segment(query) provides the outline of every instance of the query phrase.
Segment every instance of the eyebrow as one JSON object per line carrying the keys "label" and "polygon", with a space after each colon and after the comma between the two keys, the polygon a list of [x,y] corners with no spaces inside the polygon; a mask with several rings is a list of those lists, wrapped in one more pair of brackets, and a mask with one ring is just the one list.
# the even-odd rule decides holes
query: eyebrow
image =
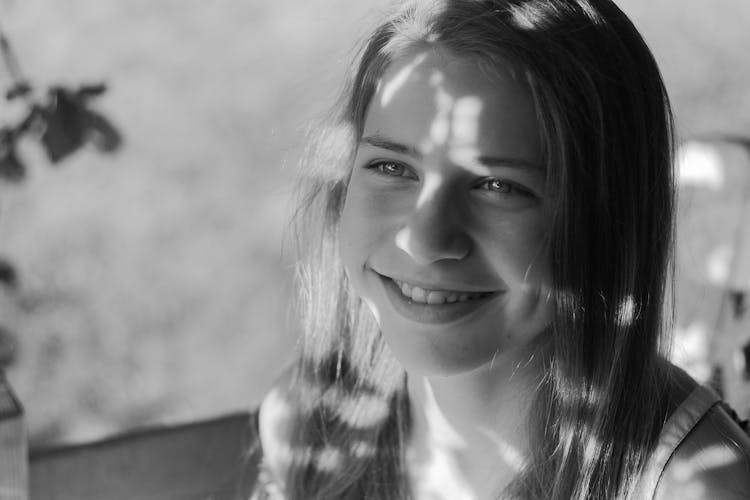
{"label": "eyebrow", "polygon": [[379,135],[364,136],[360,142],[375,147],[392,151],[401,154],[413,157],[417,159],[421,159],[424,156],[418,151],[416,147],[406,145],[390,140]]}
{"label": "eyebrow", "polygon": [[[391,151],[400,154],[410,156],[419,160],[423,159],[423,154],[414,146],[400,143],[377,134],[363,137],[360,142],[374,147]],[[487,167],[501,167],[522,168],[536,170],[543,170],[543,168],[539,165],[520,158],[506,157],[498,157],[481,155],[475,158],[478,163]]]}

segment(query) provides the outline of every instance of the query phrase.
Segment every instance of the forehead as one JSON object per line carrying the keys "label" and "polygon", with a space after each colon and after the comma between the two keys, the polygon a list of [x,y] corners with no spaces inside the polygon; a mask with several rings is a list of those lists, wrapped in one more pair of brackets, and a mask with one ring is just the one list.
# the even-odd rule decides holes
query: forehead
{"label": "forehead", "polygon": [[427,48],[399,58],[390,65],[380,80],[375,94],[369,106],[364,128],[364,135],[382,135],[428,152],[436,148],[473,149],[483,154],[509,154],[536,162],[540,161],[540,141],[533,100],[526,84],[518,79],[511,64],[501,65],[487,72],[474,60],[456,55],[446,50]]}

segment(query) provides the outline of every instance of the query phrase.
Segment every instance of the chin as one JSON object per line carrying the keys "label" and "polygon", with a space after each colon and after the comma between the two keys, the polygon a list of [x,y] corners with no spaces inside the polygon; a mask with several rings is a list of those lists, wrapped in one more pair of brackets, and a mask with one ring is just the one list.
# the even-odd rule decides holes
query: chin
{"label": "chin", "polygon": [[490,363],[493,355],[497,350],[497,346],[468,345],[462,342],[457,342],[455,337],[446,340],[438,333],[427,334],[427,338],[411,333],[385,327],[383,331],[383,336],[393,355],[407,372],[426,376],[445,377],[458,375],[473,371]]}

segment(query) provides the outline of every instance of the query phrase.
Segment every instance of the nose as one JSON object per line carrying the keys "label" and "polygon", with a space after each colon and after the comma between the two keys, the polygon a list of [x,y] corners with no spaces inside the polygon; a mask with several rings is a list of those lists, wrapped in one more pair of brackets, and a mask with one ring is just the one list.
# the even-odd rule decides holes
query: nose
{"label": "nose", "polygon": [[395,235],[395,242],[397,247],[409,255],[417,264],[425,265],[444,260],[460,260],[468,256],[472,247],[472,242],[460,213],[460,208],[455,197],[447,193],[440,194],[436,193],[430,199],[419,203],[408,216],[404,225]]}

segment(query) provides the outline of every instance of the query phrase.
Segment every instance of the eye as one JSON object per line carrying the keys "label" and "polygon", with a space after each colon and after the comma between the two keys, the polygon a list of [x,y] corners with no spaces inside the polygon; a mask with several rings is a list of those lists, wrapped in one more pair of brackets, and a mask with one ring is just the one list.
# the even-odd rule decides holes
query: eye
{"label": "eye", "polygon": [[490,179],[485,181],[486,189],[496,192],[501,193],[509,193],[514,190],[510,184],[499,179]]}
{"label": "eye", "polygon": [[367,168],[385,176],[394,177],[401,177],[415,179],[418,177],[406,166],[400,163],[393,161],[377,161],[368,165]]}
{"label": "eye", "polygon": [[487,191],[505,196],[515,194],[527,197],[534,197],[533,193],[529,190],[513,182],[506,181],[498,178],[488,178],[480,183],[479,188]]}

